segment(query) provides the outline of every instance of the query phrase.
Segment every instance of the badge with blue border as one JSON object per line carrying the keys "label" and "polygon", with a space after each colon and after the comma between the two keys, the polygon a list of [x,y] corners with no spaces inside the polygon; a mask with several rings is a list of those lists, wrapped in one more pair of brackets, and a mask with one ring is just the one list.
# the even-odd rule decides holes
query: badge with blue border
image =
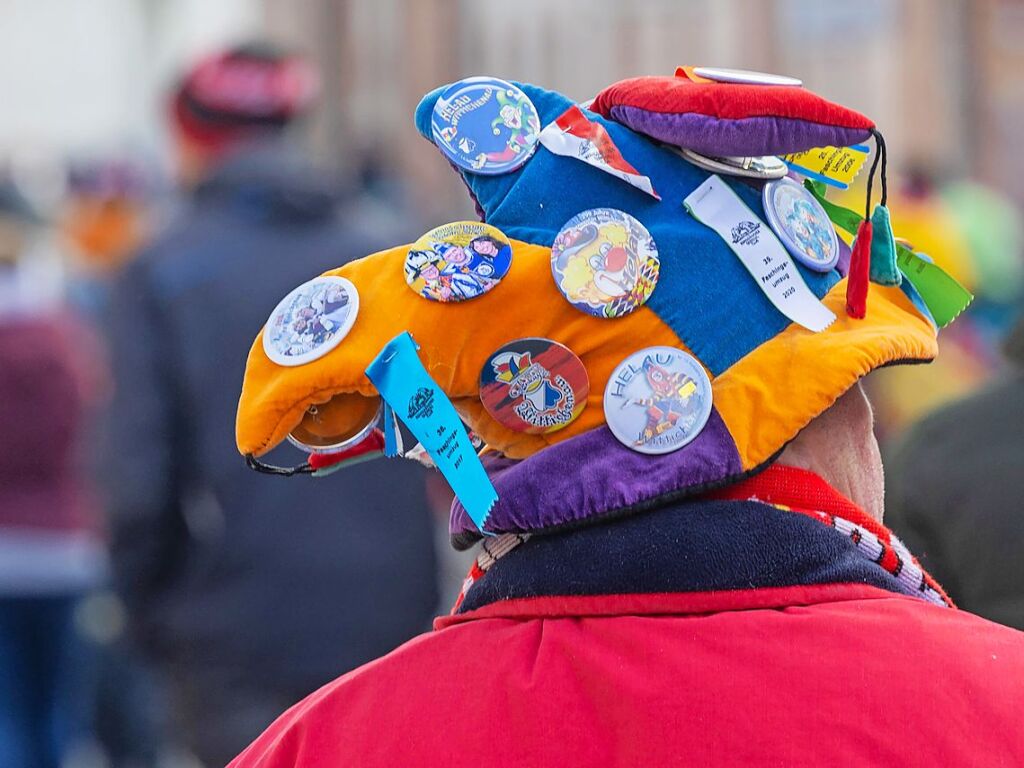
{"label": "badge with blue border", "polygon": [[435,103],[432,119],[432,132],[435,143],[456,166],[473,173],[495,175],[514,171],[527,161],[536,149],[541,127],[538,112],[528,96],[516,86],[503,80],[490,77],[471,77],[459,81],[446,88]]}
{"label": "badge with blue border", "polygon": [[839,259],[839,245],[838,236],[827,214],[821,205],[804,186],[789,178],[782,178],[768,183],[764,186],[762,194],[765,213],[769,224],[789,253],[798,261],[809,268],[821,272],[827,272],[834,268]]}
{"label": "badge with blue border", "polygon": [[412,290],[425,298],[440,302],[454,302],[472,299],[493,289],[509,271],[512,259],[512,246],[503,233],[495,227],[477,222],[454,222],[434,229],[421,236],[411,247],[406,258],[404,268],[406,281]]}
{"label": "badge with blue border", "polygon": [[712,406],[711,382],[704,368],[692,355],[673,347],[655,346],[635,352],[617,366],[607,384],[604,395],[604,409],[607,425],[615,437],[627,447],[644,454],[666,454],[682,448],[698,436],[708,421]]}
{"label": "badge with blue border", "polygon": [[658,250],[650,233],[637,219],[620,210],[608,208],[597,208],[581,212],[566,222],[552,244],[551,259],[552,274],[560,291],[573,306],[586,313],[603,318],[618,318],[633,312],[648,300],[657,284],[660,268]]}

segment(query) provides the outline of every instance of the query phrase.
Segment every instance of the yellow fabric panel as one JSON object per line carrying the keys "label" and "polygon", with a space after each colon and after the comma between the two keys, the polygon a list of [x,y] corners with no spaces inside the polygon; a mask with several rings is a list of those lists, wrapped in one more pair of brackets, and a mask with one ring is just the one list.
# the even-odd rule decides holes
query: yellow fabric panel
{"label": "yellow fabric panel", "polygon": [[735,440],[744,470],[763,464],[815,417],[830,406],[860,378],[881,365],[896,361],[931,360],[938,353],[935,329],[920,315],[900,289],[870,285],[865,320],[849,318],[844,309],[847,280],[843,279],[829,293],[823,301],[838,317],[826,331],[816,334],[794,324],[735,363],[713,382],[714,403]]}
{"label": "yellow fabric panel", "polygon": [[[351,331],[338,346],[319,359],[301,366],[279,366],[264,355],[261,332],[251,348],[238,411],[235,435],[240,452],[261,455],[280,443],[301,419],[310,404],[325,402],[337,393],[350,392],[376,397],[376,390],[363,372],[387,341],[407,329],[421,347],[420,356],[427,369],[470,424],[490,446],[514,458],[524,458],[549,445],[603,424],[603,389],[615,366],[634,349],[657,344],[685,348],[674,332],[646,307],[623,318],[608,320],[590,316],[572,307],[560,294],[550,273],[550,249],[512,240],[514,256],[510,272],[492,291],[468,301],[443,304],[419,296],[406,285],[403,268],[408,245],[380,252],[324,274],[344,276],[355,284],[360,298],[359,314]],[[546,337],[566,345],[582,359],[590,376],[590,394],[581,416],[565,429],[542,435],[528,435],[507,429],[490,418],[478,400],[478,374],[490,355],[506,342],[525,337]]]}

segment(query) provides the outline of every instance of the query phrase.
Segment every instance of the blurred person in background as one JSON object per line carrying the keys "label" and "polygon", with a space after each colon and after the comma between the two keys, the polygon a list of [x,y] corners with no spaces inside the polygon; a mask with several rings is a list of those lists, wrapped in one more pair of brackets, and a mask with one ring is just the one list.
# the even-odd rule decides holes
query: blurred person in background
{"label": "blurred person in background", "polygon": [[92,695],[91,648],[80,627],[82,599],[105,579],[106,559],[95,505],[78,452],[89,412],[96,403],[103,378],[93,337],[61,305],[52,272],[39,264],[29,245],[36,223],[30,210],[13,186],[0,185],[0,766],[15,768],[54,768],[89,737]]}
{"label": "blurred person in background", "polygon": [[965,610],[1019,629],[1024,629],[1024,561],[1019,550],[1024,524],[1020,501],[1024,496],[1024,318],[1011,333],[1004,347],[1011,366],[1001,377],[966,398],[943,407],[912,427],[889,459],[888,519]]}
{"label": "blurred person in background", "polygon": [[941,406],[964,397],[986,384],[1006,364],[1000,352],[1000,341],[1013,325],[1024,283],[1024,233],[1017,207],[1001,193],[980,183],[963,180],[943,181],[927,165],[915,164],[893,190],[893,225],[895,234],[912,244],[915,250],[928,255],[976,296],[962,316],[943,333],[940,342],[941,353],[930,371],[920,366],[896,366],[880,372],[867,383],[880,426],[879,436],[884,453],[901,438],[907,428]]}
{"label": "blurred person in background", "polygon": [[101,315],[108,297],[110,283],[145,243],[150,225],[150,185],[142,169],[132,162],[123,159],[73,164],[69,170],[67,195],[59,213],[57,228],[62,237],[69,264],[69,299],[90,315]]}
{"label": "blurred person in background", "polygon": [[[54,228],[67,266],[66,293],[68,303],[93,325],[102,322],[114,281],[144,243],[153,216],[154,188],[152,177],[137,159],[122,155],[78,159],[68,166],[65,195],[56,209]],[[107,580],[85,605],[83,624],[94,644],[95,678],[94,730],[96,745],[108,768],[150,768],[165,758],[170,765],[177,745],[169,733],[166,689],[126,632],[125,608]],[[102,440],[104,408],[90,422],[84,442],[95,445]],[[92,479],[102,476],[103,451],[90,451],[86,457]]]}
{"label": "blurred person in background", "polygon": [[244,370],[248,343],[277,302],[295,285],[395,237],[391,231],[366,231],[355,213],[355,199],[296,152],[288,129],[313,103],[317,76],[304,60],[261,46],[239,47],[198,63],[173,94],[171,112],[179,181],[189,197],[177,221],[125,270],[113,293],[108,322],[116,382],[107,456],[115,574],[133,625],[146,650],[164,666],[188,747],[207,765],[223,765],[262,730],[277,713],[338,674],[390,650],[427,625],[437,601],[431,522],[420,468],[365,463],[334,484],[295,484],[255,474],[239,461],[233,443],[237,384]]}

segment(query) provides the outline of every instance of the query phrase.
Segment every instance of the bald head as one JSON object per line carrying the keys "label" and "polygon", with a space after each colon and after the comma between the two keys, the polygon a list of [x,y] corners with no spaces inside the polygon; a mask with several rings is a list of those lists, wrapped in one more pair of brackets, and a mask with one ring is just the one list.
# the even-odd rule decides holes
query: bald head
{"label": "bald head", "polygon": [[876,520],[881,521],[884,513],[884,479],[879,447],[873,431],[873,412],[859,381],[827,410],[816,418],[786,447],[776,463],[813,471],[827,481],[835,488],[863,508]]}

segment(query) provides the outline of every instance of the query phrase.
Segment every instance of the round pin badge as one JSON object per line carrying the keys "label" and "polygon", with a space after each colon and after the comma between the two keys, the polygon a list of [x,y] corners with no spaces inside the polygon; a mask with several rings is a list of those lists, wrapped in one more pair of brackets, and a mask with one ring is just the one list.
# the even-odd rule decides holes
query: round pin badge
{"label": "round pin badge", "polygon": [[490,291],[508,273],[512,259],[512,248],[504,234],[495,227],[477,222],[455,222],[431,230],[418,239],[411,247],[406,257],[404,269],[407,284],[418,294],[433,301],[452,302],[468,300]]}
{"label": "round pin badge", "polygon": [[351,329],[358,315],[359,299],[355,286],[347,279],[335,276],[325,276],[312,279],[291,291],[275,308],[264,328],[263,347],[266,354],[275,363],[286,366],[302,365],[322,357],[338,345]]}
{"label": "round pin badge", "polygon": [[644,454],[665,454],[680,449],[698,436],[709,419],[712,406],[712,392],[710,380],[701,364],[690,354],[672,347],[656,346],[635,352],[617,366],[607,384],[604,395],[604,410],[607,424],[616,438],[627,447]]}
{"label": "round pin badge", "polygon": [[535,152],[541,128],[538,112],[529,98],[521,89],[503,80],[489,77],[470,77],[448,86],[436,101],[432,117],[432,132],[435,143],[455,165],[470,172],[491,175],[507,173],[519,168]]}
{"label": "round pin badge", "polygon": [[361,444],[377,427],[383,414],[383,401],[379,398],[370,398],[355,394],[341,394],[324,403],[310,406],[300,422],[287,437],[290,443],[307,452],[325,454],[342,452]]}
{"label": "round pin badge", "polygon": [[792,77],[747,70],[710,67],[695,67],[693,71],[698,76],[721,83],[780,86],[794,86],[799,87],[803,85],[802,80]]}
{"label": "round pin badge", "polygon": [[767,183],[762,191],[764,208],[769,225],[795,259],[809,268],[821,272],[826,272],[834,268],[839,258],[839,241],[836,231],[822,206],[806,188],[788,177]]}
{"label": "round pin badge", "polygon": [[781,178],[786,176],[788,172],[788,166],[776,156],[732,157],[718,157],[706,156],[688,149],[679,147],[675,149],[679,155],[696,166],[714,173],[765,180]]}
{"label": "round pin badge", "polygon": [[485,408],[496,421],[515,431],[529,433],[548,433],[564,428],[577,418],[584,408],[589,391],[589,377],[581,360],[567,346],[546,338],[522,338],[504,345],[491,355],[480,374],[480,397]]}
{"label": "round pin badge", "polygon": [[660,268],[658,250],[650,233],[638,220],[623,211],[609,208],[598,208],[584,211],[570,219],[562,228],[552,244],[551,259],[552,272],[556,285],[569,302],[578,309],[601,318],[615,318],[627,315],[646,303],[656,286]]}

